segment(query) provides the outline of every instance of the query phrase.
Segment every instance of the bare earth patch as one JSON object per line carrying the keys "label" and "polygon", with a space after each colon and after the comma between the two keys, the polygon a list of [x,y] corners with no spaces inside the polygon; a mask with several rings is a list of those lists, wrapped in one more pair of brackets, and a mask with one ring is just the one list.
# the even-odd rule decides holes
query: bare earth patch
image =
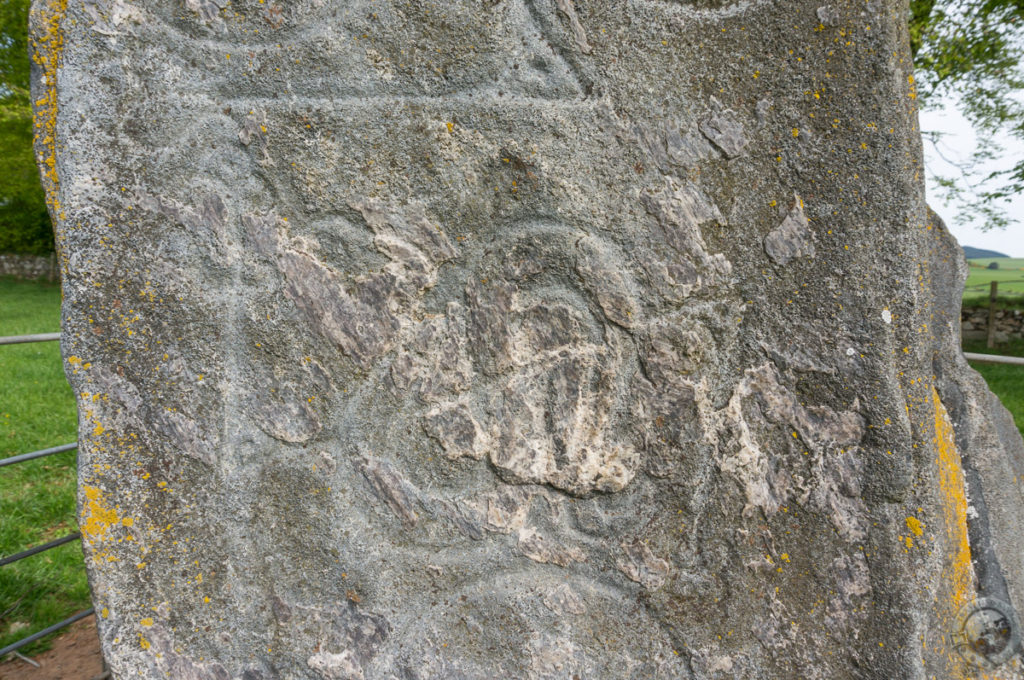
{"label": "bare earth patch", "polygon": [[37,668],[11,654],[0,666],[0,680],[89,680],[103,673],[101,651],[94,618],[90,618],[72,625],[68,632],[55,639],[51,649],[32,658],[41,666]]}

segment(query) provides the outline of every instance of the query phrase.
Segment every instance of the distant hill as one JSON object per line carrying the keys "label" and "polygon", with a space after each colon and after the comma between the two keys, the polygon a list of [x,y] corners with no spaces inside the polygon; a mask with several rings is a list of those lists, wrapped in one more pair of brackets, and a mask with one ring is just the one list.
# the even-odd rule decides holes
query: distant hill
{"label": "distant hill", "polygon": [[994,251],[975,248],[968,246],[962,246],[967,259],[982,258],[1004,258],[1009,257],[1008,255]]}

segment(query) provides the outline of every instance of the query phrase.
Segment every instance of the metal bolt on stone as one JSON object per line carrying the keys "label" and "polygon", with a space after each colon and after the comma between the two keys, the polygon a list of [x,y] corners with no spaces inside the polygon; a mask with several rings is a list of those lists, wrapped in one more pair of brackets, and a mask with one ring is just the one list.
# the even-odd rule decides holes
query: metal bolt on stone
{"label": "metal bolt on stone", "polygon": [[36,150],[56,231],[64,296],[62,350],[81,413],[79,519],[104,652],[114,678],[310,679],[557,678],[1022,678],[1018,611],[1024,601],[1024,445],[1008,414],[959,353],[959,298],[966,267],[959,247],[924,202],[915,92],[902,1],[510,0],[427,3],[357,0],[36,0],[32,18]]}
{"label": "metal bolt on stone", "polygon": [[1009,605],[994,598],[982,598],[964,606],[957,619],[957,626],[954,636],[954,644],[965,660],[985,669],[996,668],[1019,652],[1020,638],[1020,628],[1013,610]]}

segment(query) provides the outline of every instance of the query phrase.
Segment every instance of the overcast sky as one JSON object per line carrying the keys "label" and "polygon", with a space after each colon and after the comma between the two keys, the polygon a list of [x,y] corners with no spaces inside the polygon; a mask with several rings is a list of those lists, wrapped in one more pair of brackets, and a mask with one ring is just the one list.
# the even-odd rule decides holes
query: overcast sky
{"label": "overcast sky", "polygon": [[[925,131],[940,131],[946,133],[946,137],[940,142],[938,151],[928,140],[924,141],[924,154],[929,176],[927,180],[927,198],[930,205],[944,220],[961,245],[998,251],[1013,257],[1024,258],[1024,196],[1019,195],[1006,206],[1011,223],[1006,229],[981,230],[978,223],[965,227],[954,223],[956,205],[943,205],[940,193],[931,178],[932,171],[948,177],[960,176],[959,170],[945,161],[943,157],[954,160],[962,160],[969,157],[975,145],[975,134],[969,123],[952,107],[939,111],[925,111],[920,114],[921,129]],[[1024,156],[1024,144],[1016,140],[999,138],[1000,142],[1005,150],[1005,159],[984,167],[981,175],[1012,166],[1016,161]]]}

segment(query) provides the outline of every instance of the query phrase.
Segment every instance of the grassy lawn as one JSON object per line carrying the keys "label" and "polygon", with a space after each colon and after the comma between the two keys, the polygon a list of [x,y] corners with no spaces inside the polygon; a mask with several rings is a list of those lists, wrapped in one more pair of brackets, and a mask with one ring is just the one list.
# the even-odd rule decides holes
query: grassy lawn
{"label": "grassy lawn", "polygon": [[[969,272],[965,287],[964,298],[974,298],[983,297],[987,300],[990,282],[994,280],[999,282],[998,290],[1000,295],[1012,295],[1020,300],[1024,293],[1024,258],[981,258],[968,260]],[[999,269],[991,270],[986,268],[990,262],[998,262]]]}
{"label": "grassy lawn", "polygon": [[[997,307],[1003,309],[1024,308],[1024,258],[975,258],[967,261],[970,267],[963,298],[963,306],[988,307],[990,281],[999,281]],[[972,366],[984,377],[992,390],[1013,415],[1018,428],[1024,433],[1024,367],[972,362]],[[1024,340],[1015,339],[1008,343],[989,350],[982,339],[964,341],[964,350],[969,352],[999,354],[1013,356],[1024,356]],[[999,269],[992,270],[986,268],[990,262],[998,262]]]}
{"label": "grassy lawn", "polygon": [[[0,458],[76,441],[76,409],[73,396],[63,374],[58,342],[0,346]],[[80,544],[76,541],[0,568],[0,648],[91,606]],[[0,556],[8,555],[75,531],[75,451],[70,451],[0,469]],[[60,288],[53,284],[0,279],[0,336],[59,331]],[[45,640],[20,650],[28,655],[46,648]]]}
{"label": "grassy lawn", "polygon": [[[1017,426],[1024,434],[1024,366],[1016,366],[971,362],[971,366],[983,376],[991,389],[1013,415]],[[984,340],[964,341],[964,351],[971,352],[1024,357],[1024,339],[1016,338],[1007,343],[988,350]]]}

